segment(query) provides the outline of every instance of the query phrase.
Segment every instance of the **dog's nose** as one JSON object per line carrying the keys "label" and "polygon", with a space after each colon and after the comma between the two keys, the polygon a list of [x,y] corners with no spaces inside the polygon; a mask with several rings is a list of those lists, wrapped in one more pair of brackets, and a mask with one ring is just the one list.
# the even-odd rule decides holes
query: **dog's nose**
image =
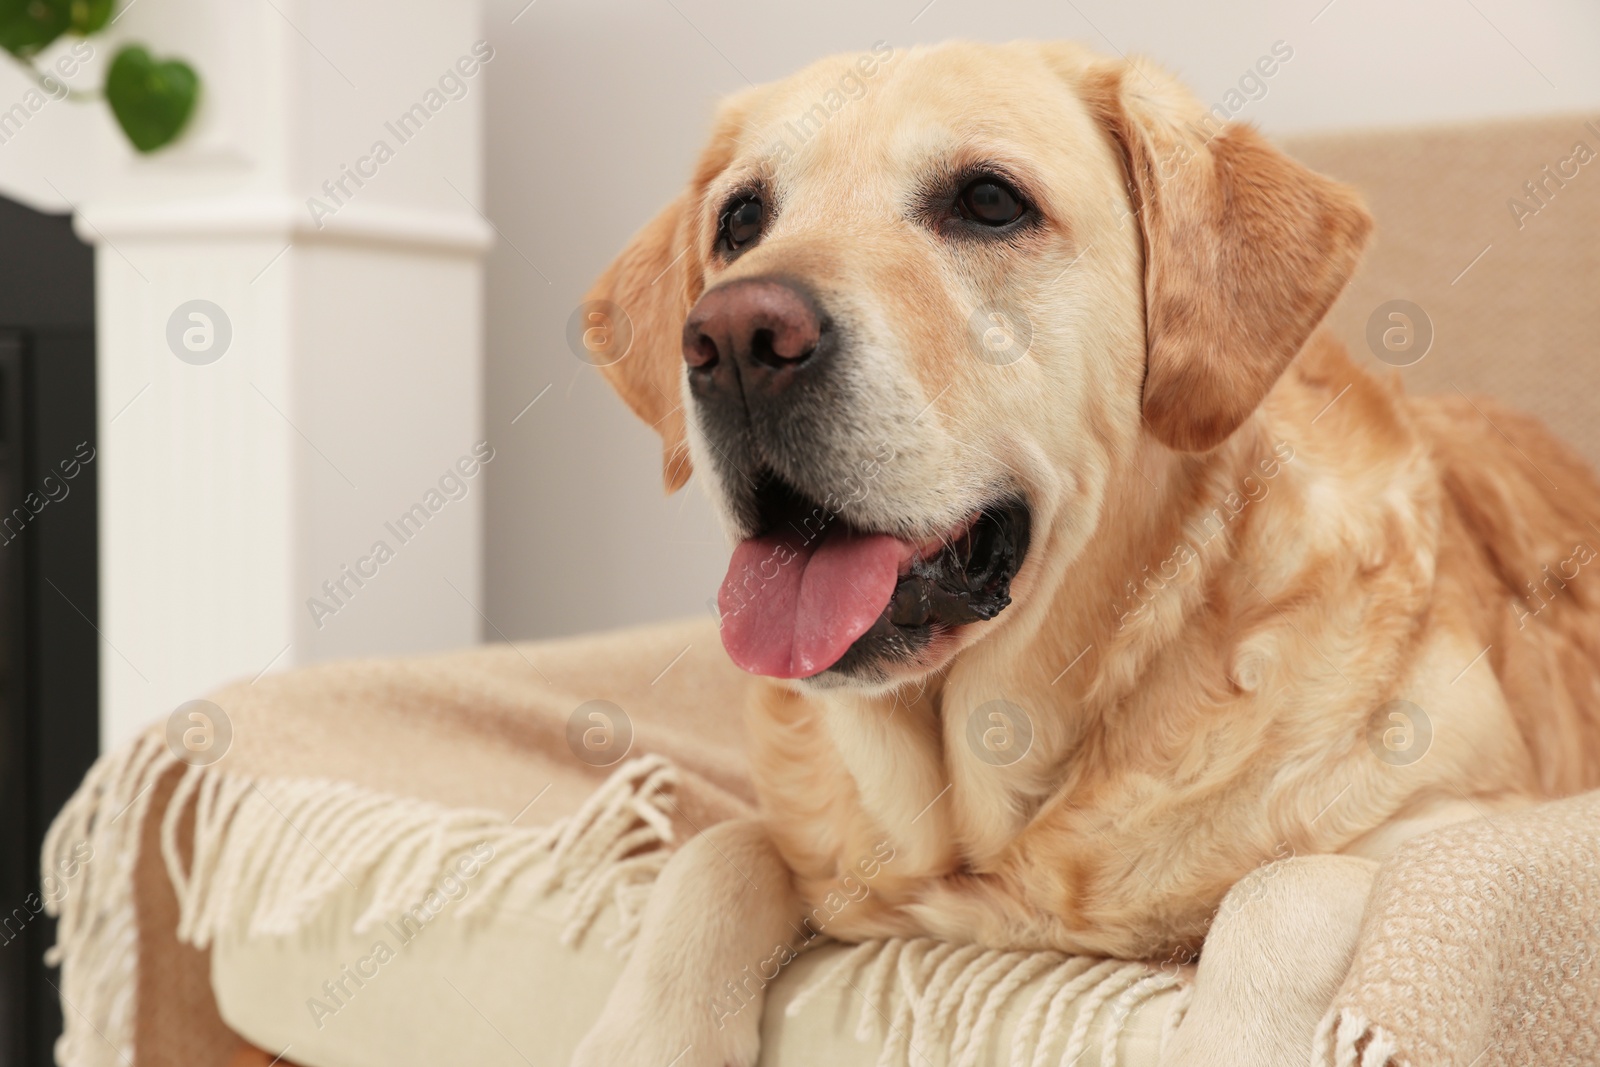
{"label": "dog's nose", "polygon": [[683,334],[683,353],[697,391],[744,392],[748,401],[752,392],[773,393],[786,387],[797,371],[816,357],[826,328],[811,297],[797,285],[784,279],[756,278],[731,282],[704,293],[688,315]]}

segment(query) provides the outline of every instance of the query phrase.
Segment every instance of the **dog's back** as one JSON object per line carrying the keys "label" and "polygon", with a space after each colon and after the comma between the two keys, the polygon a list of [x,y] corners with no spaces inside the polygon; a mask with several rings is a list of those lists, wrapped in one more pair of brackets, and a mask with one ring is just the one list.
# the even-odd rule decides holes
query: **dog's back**
{"label": "dog's back", "polygon": [[1536,763],[1542,789],[1555,796],[1600,787],[1600,482],[1587,464],[1536,419],[1483,398],[1446,394],[1411,399],[1409,407],[1432,448],[1446,496],[1440,560],[1440,597],[1453,597],[1474,617],[1487,648],[1485,658],[1496,674]]}

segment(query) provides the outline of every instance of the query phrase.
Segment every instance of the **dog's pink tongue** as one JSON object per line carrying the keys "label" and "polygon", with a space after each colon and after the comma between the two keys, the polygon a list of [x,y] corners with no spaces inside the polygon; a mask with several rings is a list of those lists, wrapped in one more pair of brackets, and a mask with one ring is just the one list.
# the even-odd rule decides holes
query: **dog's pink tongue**
{"label": "dog's pink tongue", "polygon": [[866,632],[888,606],[897,583],[899,565],[913,553],[910,545],[892,537],[856,533],[835,528],[808,543],[795,531],[745,540],[735,549],[718,598],[723,645],[736,665],[749,672],[779,678],[802,678],[821,672],[838,661],[856,639]]}

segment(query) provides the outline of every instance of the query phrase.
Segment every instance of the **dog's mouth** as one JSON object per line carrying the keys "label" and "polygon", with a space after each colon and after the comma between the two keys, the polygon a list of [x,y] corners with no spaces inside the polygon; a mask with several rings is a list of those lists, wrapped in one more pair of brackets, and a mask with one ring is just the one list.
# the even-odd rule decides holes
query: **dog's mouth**
{"label": "dog's mouth", "polygon": [[885,661],[912,659],[941,633],[996,617],[1011,601],[1010,587],[1027,553],[1031,513],[1020,497],[1009,497],[974,511],[961,521],[929,538],[913,538],[858,528],[769,472],[756,478],[755,507],[757,533],[737,545],[718,598],[723,643],[733,661],[747,672],[779,678],[809,678],[830,671],[848,675],[884,674]]}

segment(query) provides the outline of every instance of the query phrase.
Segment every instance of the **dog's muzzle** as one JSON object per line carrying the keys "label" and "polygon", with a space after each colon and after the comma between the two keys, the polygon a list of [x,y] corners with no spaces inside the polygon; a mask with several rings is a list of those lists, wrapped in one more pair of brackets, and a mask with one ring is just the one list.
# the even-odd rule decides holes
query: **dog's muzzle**
{"label": "dog's muzzle", "polygon": [[933,532],[910,517],[893,528],[850,521],[868,513],[882,515],[881,501],[868,501],[894,473],[894,439],[906,430],[883,424],[881,446],[862,457],[863,425],[872,415],[841,379],[841,335],[809,290],[790,279],[769,277],[734,281],[704,293],[685,321],[683,351],[697,421],[724,490],[724,502],[748,536],[736,547],[718,599],[724,645],[736,664],[753,673],[782,678],[810,678],[829,672],[842,677],[879,679],[888,663],[912,660],[942,631],[991,619],[1010,603],[1009,587],[1028,549],[1029,510],[1017,494],[1001,492],[954,526]]}

